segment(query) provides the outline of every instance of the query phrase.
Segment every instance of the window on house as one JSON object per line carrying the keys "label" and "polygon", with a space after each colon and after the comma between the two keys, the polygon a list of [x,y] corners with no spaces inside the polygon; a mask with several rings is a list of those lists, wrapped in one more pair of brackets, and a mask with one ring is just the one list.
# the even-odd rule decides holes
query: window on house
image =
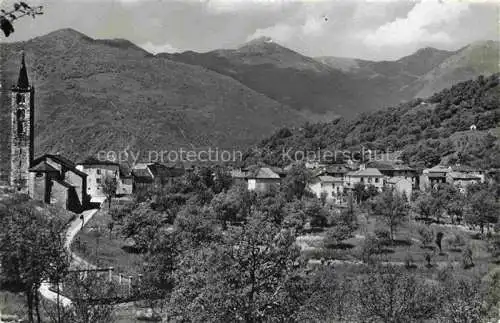
{"label": "window on house", "polygon": [[101,179],[99,178],[97,178],[96,181],[97,184],[100,184],[101,183]]}
{"label": "window on house", "polygon": [[101,175],[101,170],[99,169],[96,170],[97,175]]}
{"label": "window on house", "polygon": [[379,183],[379,178],[375,178],[375,183]]}
{"label": "window on house", "polygon": [[36,174],[37,179],[38,178],[43,177],[43,173],[39,172],[37,173]]}

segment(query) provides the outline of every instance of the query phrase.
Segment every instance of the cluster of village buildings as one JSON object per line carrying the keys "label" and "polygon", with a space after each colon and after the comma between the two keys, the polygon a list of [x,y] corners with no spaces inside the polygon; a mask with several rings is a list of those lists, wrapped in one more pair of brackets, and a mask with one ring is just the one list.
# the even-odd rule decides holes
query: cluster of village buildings
{"label": "cluster of village buildings", "polygon": [[[364,164],[347,163],[343,164],[323,165],[315,163],[306,165],[310,170],[312,176],[308,189],[318,197],[334,204],[345,204],[349,196],[358,184],[363,184],[365,189],[372,185],[378,192],[388,188],[394,190],[410,199],[414,190],[423,190],[434,187],[436,184],[447,183],[454,185],[464,193],[469,184],[484,182],[486,177],[486,171],[466,166],[457,165],[453,166],[437,166],[420,171],[398,162],[371,162]],[[286,168],[262,167],[232,171],[232,175],[237,181],[247,183],[249,190],[265,191],[272,185],[279,185],[291,166]]]}
{"label": "cluster of village buildings", "polygon": [[[171,183],[174,179],[183,176],[186,172],[193,171],[192,167],[186,168],[181,164],[141,163],[131,167],[127,164],[121,164],[109,161],[101,161],[91,158],[79,162],[75,164],[60,155],[44,155],[34,161],[33,165],[30,169],[30,194],[32,198],[61,206],[76,211],[94,198],[107,196],[104,186],[106,177],[112,177],[116,183],[116,195],[130,195],[140,190]],[[333,204],[342,205],[358,183],[364,184],[365,188],[371,185],[380,192],[385,188],[391,188],[411,199],[413,190],[422,190],[440,183],[450,183],[465,191],[468,185],[485,181],[486,175],[485,171],[466,166],[438,166],[420,171],[400,163],[391,163],[373,162],[364,164],[307,165],[312,176],[308,188],[316,196]],[[234,183],[245,185],[249,190],[260,191],[269,190],[271,186],[279,186],[290,171],[291,166],[285,168],[253,166],[246,168],[230,170]]]}

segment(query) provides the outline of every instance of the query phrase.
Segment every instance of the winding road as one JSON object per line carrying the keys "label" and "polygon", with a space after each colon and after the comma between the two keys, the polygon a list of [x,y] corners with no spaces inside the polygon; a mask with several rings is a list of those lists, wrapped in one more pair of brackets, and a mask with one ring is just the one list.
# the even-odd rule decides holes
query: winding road
{"label": "winding road", "polygon": [[[64,246],[70,254],[72,258],[71,266],[90,268],[94,268],[95,266],[87,262],[83,259],[78,256],[71,251],[71,244],[78,233],[98,211],[98,209],[92,209],[83,212],[83,225],[79,214],[75,219],[69,223],[65,238],[65,242]],[[50,289],[51,283],[45,282],[40,285],[39,292],[44,298],[54,302],[58,302],[58,294]],[[65,307],[70,306],[72,303],[70,299],[59,294],[59,302]],[[100,199],[92,202],[104,203],[104,199]]]}

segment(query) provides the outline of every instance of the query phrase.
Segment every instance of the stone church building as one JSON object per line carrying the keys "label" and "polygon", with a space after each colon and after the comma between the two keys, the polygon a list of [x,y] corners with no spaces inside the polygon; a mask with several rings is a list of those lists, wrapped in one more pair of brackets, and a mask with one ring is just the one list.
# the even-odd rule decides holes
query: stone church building
{"label": "stone church building", "polygon": [[10,138],[9,142],[10,148],[10,170],[1,169],[0,172],[8,174],[9,183],[17,192],[27,194],[33,199],[60,206],[74,212],[82,212],[90,201],[87,191],[87,174],[77,169],[74,163],[60,155],[44,155],[38,158],[34,159],[35,88],[29,82],[25,61],[25,57],[23,53],[17,84],[11,88],[11,107],[10,111],[11,117]]}

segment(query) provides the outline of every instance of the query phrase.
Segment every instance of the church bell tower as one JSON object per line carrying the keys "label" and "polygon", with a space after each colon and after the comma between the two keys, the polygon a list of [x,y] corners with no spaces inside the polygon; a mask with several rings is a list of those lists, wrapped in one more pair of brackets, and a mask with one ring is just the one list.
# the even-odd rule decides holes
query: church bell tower
{"label": "church bell tower", "polygon": [[15,188],[18,192],[28,194],[29,170],[33,161],[34,151],[34,87],[29,84],[29,80],[25,63],[25,56],[23,52],[17,85],[13,86],[11,92],[11,126],[10,139],[11,143],[10,168],[10,185]]}

